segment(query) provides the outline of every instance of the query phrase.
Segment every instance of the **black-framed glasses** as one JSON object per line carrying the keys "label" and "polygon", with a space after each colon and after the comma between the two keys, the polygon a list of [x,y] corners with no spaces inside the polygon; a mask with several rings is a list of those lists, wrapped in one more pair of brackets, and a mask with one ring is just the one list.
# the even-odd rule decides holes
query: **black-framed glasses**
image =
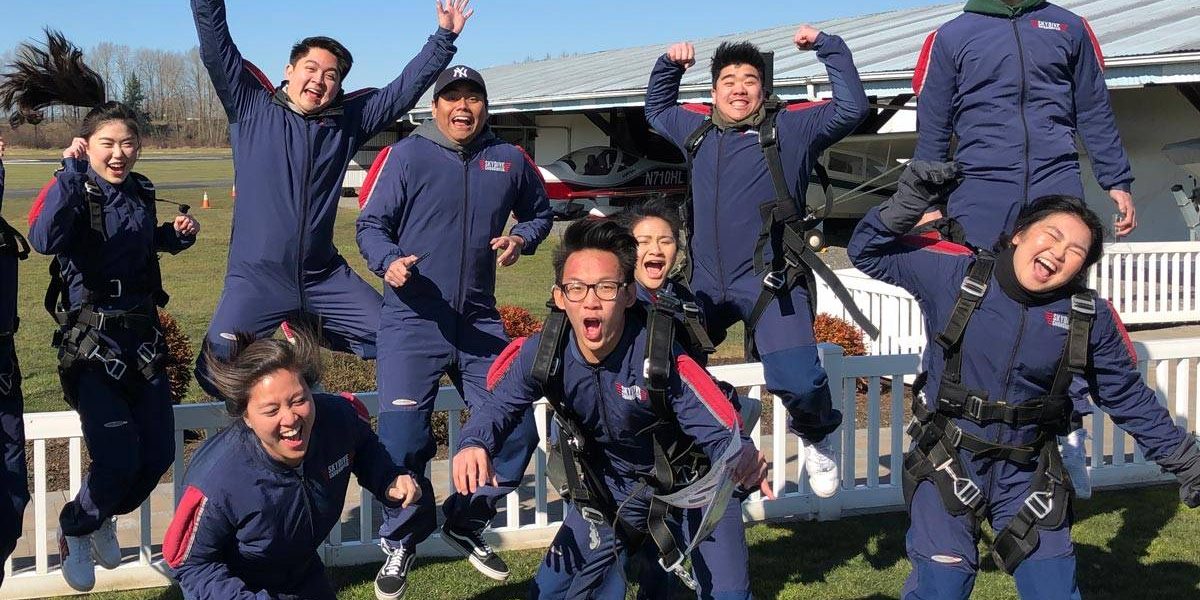
{"label": "black-framed glasses", "polygon": [[556,284],[569,301],[574,302],[582,301],[587,295],[589,290],[593,291],[598,299],[605,301],[615,300],[620,290],[626,287],[629,283],[614,281],[601,281],[593,284],[587,284],[580,282],[569,282],[562,284]]}

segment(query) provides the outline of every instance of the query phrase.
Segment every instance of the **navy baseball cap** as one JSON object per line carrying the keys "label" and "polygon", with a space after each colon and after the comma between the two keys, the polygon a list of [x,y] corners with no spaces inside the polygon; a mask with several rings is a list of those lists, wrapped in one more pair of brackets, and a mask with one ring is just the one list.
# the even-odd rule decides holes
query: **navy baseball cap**
{"label": "navy baseball cap", "polygon": [[436,98],[447,87],[459,81],[468,81],[479,87],[485,97],[487,96],[487,89],[481,74],[476,70],[464,65],[455,65],[444,70],[438,77],[433,88],[433,93]]}

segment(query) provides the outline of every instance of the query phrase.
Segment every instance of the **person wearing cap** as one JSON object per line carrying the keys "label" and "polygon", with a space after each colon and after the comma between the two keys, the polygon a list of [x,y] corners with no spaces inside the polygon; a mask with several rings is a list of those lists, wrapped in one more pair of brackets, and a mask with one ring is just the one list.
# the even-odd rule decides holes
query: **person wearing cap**
{"label": "person wearing cap", "polygon": [[[436,451],[430,423],[441,376],[447,374],[470,408],[491,401],[488,369],[508,343],[495,300],[496,266],[512,266],[522,254],[531,254],[551,230],[552,214],[538,168],[521,148],[499,139],[487,125],[487,87],[481,75],[470,67],[459,65],[444,70],[435,82],[431,110],[433,119],[421,125],[408,137],[380,152],[370,170],[361,194],[361,213],[357,222],[357,242],[369,268],[386,282],[378,341],[379,436],[394,460],[417,475],[424,494],[413,507],[386,510],[379,536],[387,557],[374,582],[377,599],[402,598],[416,546],[436,529],[432,486],[423,472]],[[472,494],[453,495],[444,502],[443,540],[460,552],[483,574],[499,581],[508,578],[508,567],[480,535],[495,515],[498,502],[519,483],[538,439],[531,413],[525,417],[495,458],[496,481]],[[510,214],[515,214],[517,223],[503,233]]]}
{"label": "person wearing cap", "polygon": [[221,397],[206,375],[206,355],[211,352],[224,359],[231,350],[236,331],[252,332],[258,338],[270,336],[284,320],[315,320],[323,345],[368,359],[375,357],[381,299],[379,293],[352,270],[333,244],[333,231],[347,164],[362,145],[413,107],[456,52],[454,42],[474,11],[467,8],[469,0],[437,0],[437,29],[397,78],[386,86],[345,93],[341,87],[352,66],[352,55],[340,42],[323,36],[306,37],[293,46],[280,87],[242,56],[229,31],[224,0],[191,0],[201,57],[229,120],[237,191],[224,286],[196,366],[196,380],[209,395]]}

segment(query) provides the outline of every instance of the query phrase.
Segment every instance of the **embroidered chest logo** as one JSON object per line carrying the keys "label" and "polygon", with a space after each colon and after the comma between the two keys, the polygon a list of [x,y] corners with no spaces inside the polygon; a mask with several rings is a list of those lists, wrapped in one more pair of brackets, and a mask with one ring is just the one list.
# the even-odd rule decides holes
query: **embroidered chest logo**
{"label": "embroidered chest logo", "polygon": [[1045,314],[1045,320],[1048,325],[1063,329],[1069,329],[1069,316],[1065,314],[1061,314],[1048,311]]}
{"label": "embroidered chest logo", "polygon": [[332,480],[344,471],[350,465],[350,455],[348,453],[327,467],[328,479]]}
{"label": "embroidered chest logo", "polygon": [[638,402],[646,402],[648,399],[648,392],[636,385],[631,386],[627,386],[617,383],[616,386],[616,390],[624,400]]}
{"label": "embroidered chest logo", "polygon": [[484,160],[480,160],[479,163],[480,169],[485,171],[502,172],[507,173],[511,168],[511,162],[506,161]]}
{"label": "embroidered chest logo", "polygon": [[1065,32],[1068,28],[1066,24],[1049,21],[1038,20],[1032,20],[1032,24],[1035,28],[1052,31]]}

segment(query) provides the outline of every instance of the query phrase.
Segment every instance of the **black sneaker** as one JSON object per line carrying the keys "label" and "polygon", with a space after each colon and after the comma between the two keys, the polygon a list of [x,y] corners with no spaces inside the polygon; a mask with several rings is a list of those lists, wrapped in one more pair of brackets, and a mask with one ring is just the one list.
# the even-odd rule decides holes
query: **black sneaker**
{"label": "black sneaker", "polygon": [[385,540],[381,540],[380,545],[387,555],[383,564],[377,574],[374,583],[375,595],[378,600],[397,600],[403,598],[407,587],[407,576],[416,555],[402,546],[391,547]]}
{"label": "black sneaker", "polygon": [[482,530],[470,531],[464,531],[452,528],[448,523],[444,523],[441,530],[443,538],[451,547],[463,554],[478,571],[489,578],[499,581],[506,581],[510,573],[507,565],[482,537]]}

